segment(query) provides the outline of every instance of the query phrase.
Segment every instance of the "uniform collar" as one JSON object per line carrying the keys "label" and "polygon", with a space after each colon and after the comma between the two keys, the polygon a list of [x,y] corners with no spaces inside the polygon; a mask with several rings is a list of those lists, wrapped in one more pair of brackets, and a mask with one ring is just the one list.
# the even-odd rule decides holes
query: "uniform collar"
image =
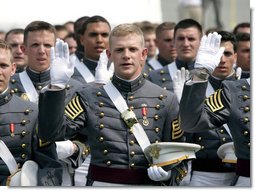
{"label": "uniform collar", "polygon": [[50,70],[49,70],[42,72],[35,72],[28,68],[27,67],[26,71],[32,82],[37,83],[42,83],[46,82],[50,80]]}
{"label": "uniform collar", "polygon": [[83,62],[93,74],[95,73],[95,69],[97,66],[97,61],[89,59],[85,57],[83,58]]}
{"label": "uniform collar", "polygon": [[132,81],[126,81],[119,78],[114,74],[112,80],[112,82],[116,88],[120,91],[127,92],[133,92],[140,88],[141,87],[142,87],[145,82],[145,80],[143,76],[144,75],[140,75],[139,77]]}
{"label": "uniform collar", "polygon": [[164,66],[165,66],[173,62],[175,60],[168,61],[161,56],[159,55],[158,54],[157,59],[163,67]]}
{"label": "uniform collar", "polygon": [[232,75],[225,78],[224,80],[218,79],[212,76],[209,76],[209,79],[208,79],[211,84],[215,90],[220,89],[223,81],[227,80],[232,81],[236,80],[236,76],[234,72]]}
{"label": "uniform collar", "polygon": [[10,90],[8,87],[7,91],[6,91],[2,94],[0,96],[0,106],[1,106],[7,103],[8,101],[9,103],[9,99],[10,101],[12,94],[11,96]]}
{"label": "uniform collar", "polygon": [[176,62],[175,60],[177,68],[180,69],[183,67],[186,69],[191,70],[195,69],[194,68],[195,61],[186,62],[182,61],[177,58],[176,57]]}

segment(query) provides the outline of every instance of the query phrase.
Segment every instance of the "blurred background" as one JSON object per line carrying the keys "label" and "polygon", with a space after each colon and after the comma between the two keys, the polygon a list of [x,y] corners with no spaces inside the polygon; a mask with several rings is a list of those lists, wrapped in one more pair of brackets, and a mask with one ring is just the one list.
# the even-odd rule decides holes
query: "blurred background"
{"label": "blurred background", "polygon": [[[55,25],[56,24],[63,24],[68,21],[74,21],[80,17],[87,16],[100,15],[104,17],[114,26],[121,23],[128,22],[133,22],[148,21],[156,23],[160,23],[164,21],[172,21],[177,22],[180,20],[178,8],[180,4],[180,0],[72,0],[74,1],[66,0],[43,0],[39,1],[29,0],[10,0],[6,1],[1,1],[0,24],[0,30],[7,31],[12,28],[20,27],[24,28],[28,23],[34,20],[43,20]],[[250,0],[219,0],[220,4],[219,9],[219,18],[222,24],[222,29],[227,30],[232,30],[235,25],[240,22],[250,22]],[[215,14],[213,3],[208,3],[207,9],[203,9],[203,25],[205,29],[216,27]],[[203,1],[207,1],[211,2],[214,0],[200,0]]]}

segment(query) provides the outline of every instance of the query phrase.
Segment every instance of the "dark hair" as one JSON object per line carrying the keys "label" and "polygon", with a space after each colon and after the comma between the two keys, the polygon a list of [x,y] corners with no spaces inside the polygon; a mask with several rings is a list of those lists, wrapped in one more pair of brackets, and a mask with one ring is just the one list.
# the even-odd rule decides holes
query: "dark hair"
{"label": "dark hair", "polygon": [[236,37],[237,42],[244,41],[250,41],[250,33],[238,33],[237,32]]}
{"label": "dark hair", "polygon": [[219,34],[222,36],[221,41],[221,42],[225,42],[230,41],[233,45],[234,52],[236,52],[237,48],[237,43],[235,35],[233,33],[226,31],[218,31],[218,35]]}
{"label": "dark hair", "polygon": [[6,41],[8,37],[10,34],[24,34],[24,29],[20,28],[15,28],[10,30],[6,33],[5,38]]}
{"label": "dark hair", "polygon": [[24,31],[24,44],[28,43],[27,42],[28,33],[31,32],[35,31],[39,31],[46,30],[51,32],[54,33],[55,38],[56,36],[56,30],[54,26],[49,23],[42,21],[34,21],[32,22],[26,26],[25,30]]}
{"label": "dark hair", "polygon": [[184,29],[188,28],[193,27],[197,28],[200,33],[201,38],[202,37],[202,33],[203,33],[201,24],[198,22],[192,19],[184,19],[180,21],[176,24],[176,25],[174,29],[174,38],[176,35],[176,31],[179,29]]}
{"label": "dark hair", "polygon": [[81,31],[81,34],[84,34],[85,30],[86,31],[88,24],[93,23],[103,22],[108,24],[109,28],[111,29],[110,23],[103,17],[98,15],[94,15],[96,16],[93,16],[89,18],[83,23]]}
{"label": "dark hair", "polygon": [[237,32],[239,28],[250,28],[250,23],[248,22],[243,22],[238,24],[234,27],[233,31],[233,35],[234,33],[235,35],[239,32]]}

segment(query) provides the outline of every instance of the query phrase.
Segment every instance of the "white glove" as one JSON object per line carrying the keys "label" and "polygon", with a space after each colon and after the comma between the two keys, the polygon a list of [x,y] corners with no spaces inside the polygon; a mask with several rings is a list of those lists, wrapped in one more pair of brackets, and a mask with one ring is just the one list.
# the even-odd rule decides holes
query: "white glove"
{"label": "white glove", "polygon": [[108,62],[108,58],[106,54],[106,50],[104,50],[100,55],[100,56],[97,67],[96,66],[95,73],[95,83],[104,84],[105,84],[109,81],[110,81],[111,74],[108,70],[107,68]]}
{"label": "white glove", "polygon": [[156,181],[165,181],[169,179],[170,179],[171,173],[171,171],[169,171],[167,172],[160,167],[158,167],[155,165],[147,169],[148,175],[151,180]]}
{"label": "white glove", "polygon": [[220,61],[222,55],[225,49],[224,47],[220,47],[221,39],[221,35],[220,35],[216,32],[212,33],[209,33],[208,36],[204,35],[201,40],[201,42],[197,55],[195,64],[195,68],[199,68],[201,69],[206,68],[210,75],[218,65]]}
{"label": "white glove", "polygon": [[183,67],[182,66],[181,70],[177,70],[177,72],[175,76],[173,78],[173,86],[174,92],[177,96],[179,102],[180,102],[182,95],[182,93],[185,81],[189,79],[189,71],[187,70]]}
{"label": "white glove", "polygon": [[241,67],[237,67],[236,72],[237,81],[238,80],[242,79],[241,78],[242,71]]}
{"label": "white glove", "polygon": [[73,74],[74,70],[74,66],[69,60],[69,53],[68,44],[62,40],[58,39],[57,40],[55,47],[51,47],[50,58],[50,67],[51,85],[57,86],[63,89],[70,79]]}
{"label": "white glove", "polygon": [[65,159],[73,155],[75,150],[74,149],[74,145],[72,144],[75,144],[71,142],[73,141],[67,140],[65,141],[58,141],[54,143],[56,143],[56,147],[57,155],[59,159]]}

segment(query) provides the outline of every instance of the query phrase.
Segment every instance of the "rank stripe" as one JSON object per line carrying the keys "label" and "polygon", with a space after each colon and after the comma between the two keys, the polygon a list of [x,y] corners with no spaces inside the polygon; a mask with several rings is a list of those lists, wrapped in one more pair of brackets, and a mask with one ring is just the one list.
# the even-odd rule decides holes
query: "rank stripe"
{"label": "rank stripe", "polygon": [[214,112],[221,110],[223,107],[224,109],[224,106],[221,100],[221,97],[222,89],[218,90],[215,93],[205,100],[206,104],[210,109],[213,113]]}
{"label": "rank stripe", "polygon": [[68,104],[65,108],[65,114],[70,118],[73,120],[74,119],[80,114],[84,111],[79,101],[79,97],[77,96],[73,98]]}
{"label": "rank stripe", "polygon": [[180,127],[179,122],[179,121],[180,120],[176,119],[172,122],[172,138],[173,140],[176,139],[180,138],[184,133]]}

